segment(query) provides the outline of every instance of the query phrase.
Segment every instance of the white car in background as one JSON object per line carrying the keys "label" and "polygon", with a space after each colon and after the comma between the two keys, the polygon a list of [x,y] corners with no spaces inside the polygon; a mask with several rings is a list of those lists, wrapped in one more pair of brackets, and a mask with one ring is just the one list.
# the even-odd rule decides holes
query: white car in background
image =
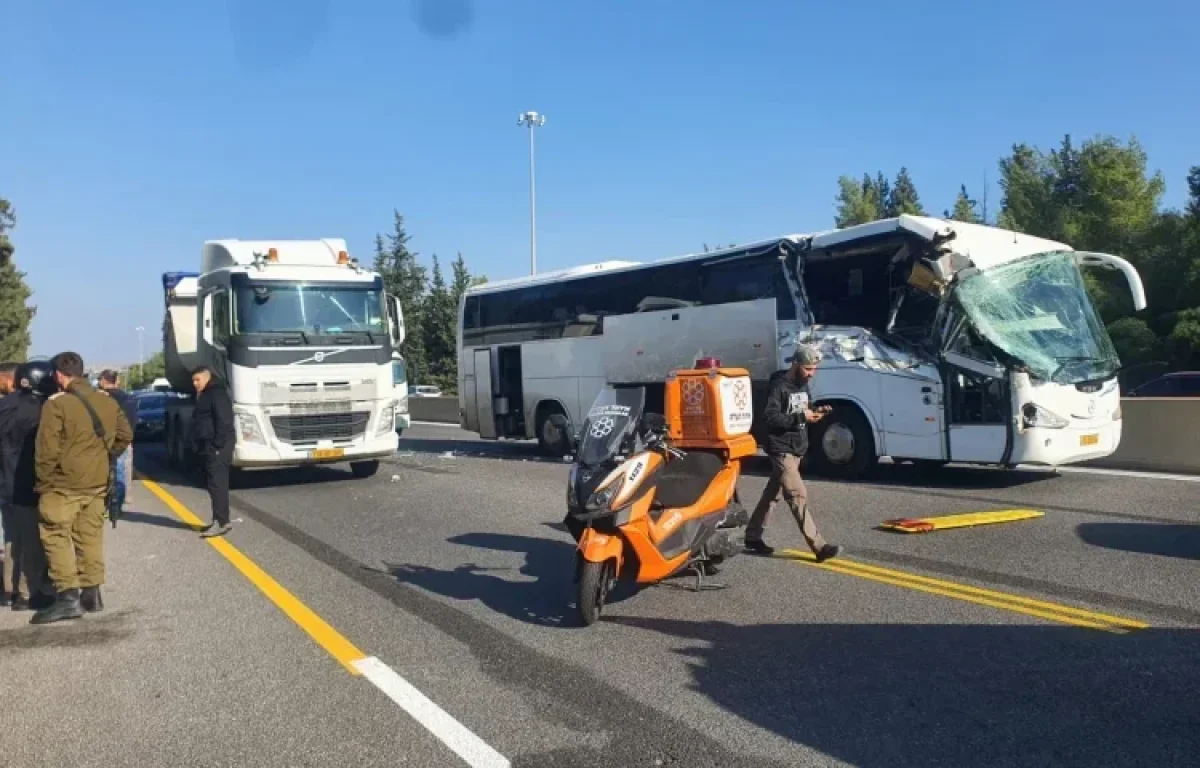
{"label": "white car in background", "polygon": [[442,393],[439,387],[428,385],[415,385],[409,387],[409,397],[414,398],[418,397],[422,398],[435,397],[441,397]]}

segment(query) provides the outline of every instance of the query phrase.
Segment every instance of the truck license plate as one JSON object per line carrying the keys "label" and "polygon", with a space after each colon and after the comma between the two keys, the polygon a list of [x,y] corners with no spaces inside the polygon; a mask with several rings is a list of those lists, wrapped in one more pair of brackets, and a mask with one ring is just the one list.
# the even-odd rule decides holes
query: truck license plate
{"label": "truck license plate", "polygon": [[1080,437],[1080,446],[1090,446],[1098,444],[1099,440],[1099,434],[1085,434]]}
{"label": "truck license plate", "polygon": [[340,448],[330,448],[326,449],[315,449],[310,452],[310,458],[315,460],[332,459],[341,458],[344,454],[344,449]]}

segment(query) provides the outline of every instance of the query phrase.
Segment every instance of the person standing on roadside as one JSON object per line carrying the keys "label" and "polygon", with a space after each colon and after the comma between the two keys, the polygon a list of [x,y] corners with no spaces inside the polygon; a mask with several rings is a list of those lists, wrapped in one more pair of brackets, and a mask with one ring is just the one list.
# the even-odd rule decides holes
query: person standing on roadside
{"label": "person standing on roadside", "polygon": [[828,544],[821,535],[809,510],[807,490],[799,471],[800,461],[807,451],[808,439],[807,425],[820,421],[830,409],[826,406],[812,409],[809,385],[821,360],[820,351],[815,347],[803,344],[793,355],[789,369],[778,372],[771,377],[764,414],[768,434],[767,451],[772,467],[770,478],[747,526],[744,546],[750,553],[770,555],[775,550],[763,541],[763,532],[770,511],[781,494],[795,518],[808,545],[819,563],[835,557],[841,552],[840,546]]}
{"label": "person standing on roadside", "polygon": [[[122,409],[132,429],[137,425],[137,400],[131,395],[119,387],[119,374],[115,371],[110,369],[102,372],[98,379],[100,390],[114,399]],[[115,491],[117,495],[118,509],[123,508],[128,490],[132,482],[133,458],[133,448],[132,443],[117,460],[116,483]]]}
{"label": "person standing on roadside", "polygon": [[15,592],[12,603],[12,610],[42,610],[54,602],[46,576],[47,564],[39,532],[38,495],[36,489],[35,446],[44,401],[58,391],[53,369],[48,361],[32,361],[20,365],[16,372],[17,389],[9,415],[0,425],[0,461],[3,465],[3,477],[7,495],[4,500],[10,509],[12,543],[10,557],[19,577],[19,587]]}
{"label": "person standing on roadside", "polygon": [[[0,606],[7,606],[11,604],[17,592],[16,582],[19,578],[19,569],[12,554],[12,525],[11,512],[8,504],[5,500],[8,496],[4,484],[3,473],[0,472],[0,545],[0,559],[3,563],[0,572]],[[2,362],[0,366],[0,430],[9,417],[9,413],[15,404],[14,377],[18,364],[13,362]]]}
{"label": "person standing on roadside", "polygon": [[227,389],[208,366],[200,366],[193,371],[192,380],[197,396],[192,419],[192,442],[203,462],[207,489],[211,499],[212,521],[201,531],[204,538],[226,535],[232,528],[229,503],[229,484],[233,452],[236,440],[232,402]]}
{"label": "person standing on roadside", "polygon": [[51,360],[59,390],[43,405],[35,447],[35,463],[39,501],[40,534],[56,596],[54,604],[34,614],[31,623],[42,624],[81,617],[85,611],[103,610],[100,588],[105,580],[103,529],[112,463],[132,442],[132,428],[115,400],[96,391],[85,377],[83,359],[74,352],[61,352]]}

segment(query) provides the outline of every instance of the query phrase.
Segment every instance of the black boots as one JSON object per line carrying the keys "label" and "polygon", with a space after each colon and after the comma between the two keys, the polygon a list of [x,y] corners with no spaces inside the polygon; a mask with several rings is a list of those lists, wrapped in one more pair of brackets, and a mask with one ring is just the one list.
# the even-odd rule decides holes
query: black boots
{"label": "black boots", "polygon": [[80,601],[81,593],[80,589],[70,589],[58,593],[55,602],[50,606],[35,613],[31,620],[31,624],[45,624],[64,620],[77,619],[84,615],[84,611]]}
{"label": "black boots", "polygon": [[85,612],[99,612],[103,610],[103,602],[99,585],[90,587],[84,587],[81,591],[80,603]]}

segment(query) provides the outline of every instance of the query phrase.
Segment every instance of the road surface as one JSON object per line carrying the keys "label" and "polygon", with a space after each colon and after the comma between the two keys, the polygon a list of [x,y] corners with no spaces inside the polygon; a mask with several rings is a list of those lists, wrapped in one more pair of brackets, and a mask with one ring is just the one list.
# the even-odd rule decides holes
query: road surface
{"label": "road surface", "polygon": [[[734,558],[719,576],[724,590],[693,593],[686,579],[623,596],[593,628],[576,627],[570,567],[573,543],[561,527],[566,466],[537,458],[533,445],[478,442],[453,427],[415,426],[377,476],[363,482],[336,468],[253,475],[234,494],[236,528],[223,545],[203,544],[181,520],[208,517],[205,495],[165,469],[157,450],[145,449],[138,465],[155,483],[137,490],[138,513],[110,534],[109,611],[66,627],[34,628],[0,615],[0,676],[29,680],[21,726],[0,736],[15,764],[170,765],[657,766],[1010,766],[1193,765],[1200,743],[1200,482],[1093,472],[1019,472],[953,467],[933,473],[886,465],[867,483],[809,482],[812,505],[826,538],[846,546],[846,559],[820,567],[794,554]],[[1046,513],[1035,520],[918,535],[876,531],[882,519],[1028,508]],[[791,516],[779,509],[768,527],[769,543],[804,548]],[[744,499],[754,500],[765,482],[756,464],[742,483]],[[68,715],[78,720],[67,735],[44,725]]]}

